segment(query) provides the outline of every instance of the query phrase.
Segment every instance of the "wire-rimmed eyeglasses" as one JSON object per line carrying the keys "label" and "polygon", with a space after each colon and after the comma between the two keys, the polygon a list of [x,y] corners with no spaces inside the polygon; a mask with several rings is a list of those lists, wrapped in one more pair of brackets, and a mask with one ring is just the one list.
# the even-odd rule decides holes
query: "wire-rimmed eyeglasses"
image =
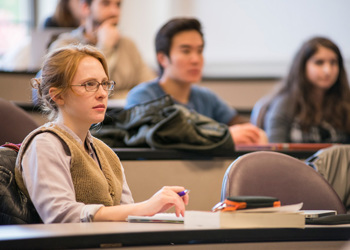
{"label": "wire-rimmed eyeglasses", "polygon": [[101,82],[101,83],[96,80],[90,80],[81,84],[75,85],[70,85],[73,86],[84,86],[87,92],[97,92],[97,89],[98,91],[100,85],[101,85],[103,89],[109,92],[110,92],[114,89],[115,83],[113,80],[106,80]]}

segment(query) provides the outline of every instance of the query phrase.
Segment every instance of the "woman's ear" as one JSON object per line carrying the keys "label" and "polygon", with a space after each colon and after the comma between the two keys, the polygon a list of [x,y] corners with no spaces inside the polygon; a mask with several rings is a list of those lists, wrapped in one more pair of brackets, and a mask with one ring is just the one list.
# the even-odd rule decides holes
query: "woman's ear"
{"label": "woman's ear", "polygon": [[64,100],[61,94],[62,93],[59,93],[58,89],[54,87],[53,87],[49,89],[49,94],[51,99],[59,106],[63,105],[64,104]]}

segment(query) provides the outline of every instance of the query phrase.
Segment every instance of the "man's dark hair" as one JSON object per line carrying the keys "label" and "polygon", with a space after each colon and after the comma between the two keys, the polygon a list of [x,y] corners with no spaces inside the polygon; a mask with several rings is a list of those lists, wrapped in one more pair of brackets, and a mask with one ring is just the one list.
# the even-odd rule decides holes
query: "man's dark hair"
{"label": "man's dark hair", "polygon": [[[160,52],[165,54],[165,55],[169,57],[169,54],[172,43],[172,40],[175,35],[181,32],[186,31],[194,30],[198,32],[201,36],[203,40],[203,36],[201,23],[197,20],[198,19],[193,18],[174,18],[169,21],[161,27],[156,36],[155,41],[156,53]],[[158,64],[160,68],[160,75],[162,75],[164,70],[158,61]]]}
{"label": "man's dark hair", "polygon": [[90,6],[91,6],[93,0],[83,0]]}

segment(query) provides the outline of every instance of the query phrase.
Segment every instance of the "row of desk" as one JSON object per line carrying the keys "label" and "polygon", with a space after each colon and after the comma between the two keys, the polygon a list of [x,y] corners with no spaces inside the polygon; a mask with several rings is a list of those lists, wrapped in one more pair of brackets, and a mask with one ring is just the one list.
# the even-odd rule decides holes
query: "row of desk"
{"label": "row of desk", "polygon": [[283,228],[281,229],[222,229],[187,227],[182,224],[157,223],[100,222],[102,223],[81,223],[65,224],[31,225],[0,226],[0,249],[71,249],[104,248],[114,248],[127,247],[127,249],[137,249],[141,248],[150,249],[241,249],[247,250],[252,249],[340,249],[344,250],[350,248],[348,241],[350,238],[350,225],[326,226],[308,226],[304,229]]}
{"label": "row of desk", "polygon": [[232,162],[240,156],[256,150],[272,150],[290,155],[303,161],[320,149],[331,145],[329,144],[311,144],[305,145],[301,148],[296,145],[290,149],[285,145],[277,150],[277,145],[274,147],[253,147],[250,149],[246,147],[237,148],[236,152],[224,152],[213,155],[174,150],[157,150],[146,148],[115,148],[114,150],[121,160],[124,167],[127,180],[135,201],[138,202],[143,201],[149,198],[163,186],[172,185],[180,185],[191,190],[190,197],[190,202],[186,209],[193,210],[210,210],[216,203],[220,201],[222,182],[225,172]]}
{"label": "row of desk", "polygon": [[[348,248],[347,241],[350,237],[350,225],[330,226],[309,226],[304,229],[233,229],[187,228],[181,224],[107,222],[105,223],[87,223],[71,224],[29,225],[0,226],[0,249],[63,249],[110,248],[127,247],[127,249],[169,249],[245,249],[344,249]],[[126,177],[136,203],[148,199],[163,186],[170,185],[181,185],[191,190],[189,204],[186,210],[210,210],[220,199],[222,180],[226,170],[233,161],[243,154],[258,150],[272,150],[284,153],[303,160],[309,157],[321,148],[330,145],[320,145],[304,148],[290,148],[284,145],[286,147],[238,148],[233,152],[222,152],[214,155],[174,150],[157,150],[146,148],[115,148],[114,150],[121,160],[125,170]]]}
{"label": "row of desk", "polygon": [[256,151],[273,151],[283,153],[299,159],[305,159],[318,151],[318,150],[332,146],[334,144],[324,143],[315,143],[317,144],[309,143],[271,143],[267,145],[254,146],[256,145],[250,146],[242,145],[236,146],[236,150],[231,152],[226,151],[224,152],[217,152],[213,154],[190,151],[173,150],[165,149],[137,148],[112,148],[114,150],[122,161],[135,160],[213,160],[223,158],[235,159],[242,155]]}
{"label": "row of desk", "polygon": [[[172,150],[158,150],[147,148],[117,148],[113,149],[120,158],[125,169],[126,177],[136,202],[143,201],[150,197],[163,186],[172,185],[181,185],[191,190],[191,200],[188,209],[203,210],[208,210],[220,200],[221,186],[223,177],[226,170],[235,159],[244,154],[258,150],[273,150],[279,152],[285,153],[291,156],[304,160],[321,148],[330,146],[330,144],[310,144],[306,145],[296,144],[274,144],[272,145],[248,147],[243,146],[239,147],[233,152],[223,152],[212,154],[205,152],[198,153],[186,151]],[[38,112],[39,108],[31,104],[17,103],[24,109],[29,112]],[[114,101],[111,105],[115,108],[120,107],[120,103]]]}
{"label": "row of desk", "polygon": [[[174,224],[145,224],[121,222],[106,222],[106,223],[26,225],[0,226],[0,249],[37,249],[100,248],[128,247],[128,249],[137,249],[142,246],[147,249],[189,248],[196,249],[272,249],[344,249],[350,247],[346,242],[350,237],[350,225],[328,226],[309,226],[304,229],[236,229],[186,228],[182,225]],[[257,150],[275,150],[303,160],[307,158],[320,149],[319,144],[317,148],[313,147],[294,149],[288,147],[274,148],[239,148],[234,152],[224,152],[220,154],[212,155],[170,150],[157,150],[142,148],[120,148],[114,149],[122,161],[128,182],[136,202],[146,200],[164,185],[181,185],[191,190],[188,210],[208,210],[220,200],[221,185],[224,174],[228,166],[241,155]],[[13,86],[21,86],[14,91],[6,90],[9,99],[27,102],[31,100],[31,87],[23,87],[17,76]],[[8,83],[12,81],[11,75],[7,75],[1,78]],[[33,106],[28,106],[27,111],[33,111]],[[19,96],[18,89],[22,89],[23,94]],[[22,82],[27,82],[27,75]]]}

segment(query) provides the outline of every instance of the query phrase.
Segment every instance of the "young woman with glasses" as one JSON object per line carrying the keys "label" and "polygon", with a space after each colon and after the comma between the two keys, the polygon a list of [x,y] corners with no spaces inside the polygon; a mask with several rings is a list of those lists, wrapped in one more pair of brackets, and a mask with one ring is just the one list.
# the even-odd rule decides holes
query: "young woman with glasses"
{"label": "young woman with glasses", "polygon": [[91,135],[89,131],[91,125],[104,121],[108,97],[115,84],[109,77],[105,57],[95,48],[88,45],[72,45],[51,52],[47,57],[43,65],[41,78],[32,80],[33,87],[37,88],[41,105],[51,121],[30,133],[23,142],[18,157],[16,167],[16,182],[25,195],[30,198],[39,215],[44,223],[111,221],[125,220],[128,215],[153,215],[174,206],[177,215],[184,215],[185,207],[189,199],[188,193],[181,197],[177,193],[184,191],[183,187],[178,186],[164,187],[149,199],[140,203],[134,203],[130,190],[125,179],[124,170],[118,157],[106,144]]}

